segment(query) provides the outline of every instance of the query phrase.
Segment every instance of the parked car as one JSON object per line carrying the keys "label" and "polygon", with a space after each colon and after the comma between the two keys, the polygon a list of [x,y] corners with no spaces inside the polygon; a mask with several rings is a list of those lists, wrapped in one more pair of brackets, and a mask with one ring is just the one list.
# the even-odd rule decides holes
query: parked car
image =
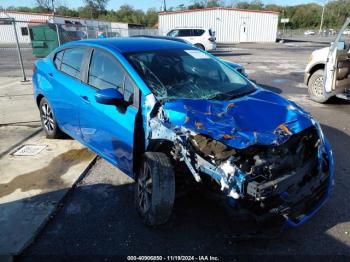
{"label": "parked car", "polygon": [[[192,45],[191,43],[186,40],[179,38],[167,36],[159,36],[141,35],[136,35],[131,37],[143,37],[157,39],[161,39],[174,41],[181,42],[187,44]],[[246,74],[245,68],[241,65],[237,63],[235,63],[231,61],[220,59],[224,62],[229,66],[246,77],[248,77],[247,72]]]}
{"label": "parked car", "polygon": [[215,50],[216,48],[216,39],[215,34],[213,30],[209,28],[176,28],[167,33],[167,36],[172,37],[180,38],[185,40],[189,42],[198,48],[208,51]]}
{"label": "parked car", "polygon": [[311,99],[317,102],[322,103],[328,101],[331,97],[336,96],[340,98],[350,100],[350,39],[344,36],[347,27],[350,23],[350,16],[346,21],[335,40],[329,47],[327,47],[313,51],[310,57],[307,65],[305,71],[304,83],[308,86],[308,91]]}
{"label": "parked car", "polygon": [[270,221],[274,218],[282,219],[284,226],[298,227],[315,214],[330,196],[333,182],[333,159],[330,146],[318,122],[296,104],[272,92],[262,89],[218,59],[201,50],[180,42],[159,39],[131,38],[83,40],[62,45],[45,58],[35,62],[33,77],[34,97],[39,109],[42,124],[48,138],[57,138],[64,132],[82,143],[135,180],[135,203],[140,216],[147,225],[158,225],[166,222],[171,214],[176,192],[189,185],[201,187],[223,201],[236,215],[260,221]]}
{"label": "parked car", "polygon": [[315,35],[315,32],[311,30],[308,30],[304,32],[304,35],[308,36],[312,35]]}

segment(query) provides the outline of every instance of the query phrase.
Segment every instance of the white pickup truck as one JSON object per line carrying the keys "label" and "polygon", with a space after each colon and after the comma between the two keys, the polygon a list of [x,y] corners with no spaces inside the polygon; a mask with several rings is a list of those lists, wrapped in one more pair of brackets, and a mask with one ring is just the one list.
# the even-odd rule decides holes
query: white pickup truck
{"label": "white pickup truck", "polygon": [[349,17],[339,32],[337,38],[330,46],[312,52],[305,70],[305,75],[304,82],[308,87],[308,91],[311,99],[317,102],[324,103],[331,97],[336,96],[341,98],[350,100],[350,37],[343,34],[343,32],[347,30],[347,27],[350,23],[350,17]]}

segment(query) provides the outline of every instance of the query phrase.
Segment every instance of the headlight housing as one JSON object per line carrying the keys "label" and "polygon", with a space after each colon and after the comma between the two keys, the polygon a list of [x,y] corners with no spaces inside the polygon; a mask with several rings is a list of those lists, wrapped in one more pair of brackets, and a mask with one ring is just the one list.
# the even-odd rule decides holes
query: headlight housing
{"label": "headlight housing", "polygon": [[315,120],[313,120],[315,126],[317,130],[320,140],[321,144],[324,144],[325,140],[324,134],[322,130],[321,126],[319,122]]}
{"label": "headlight housing", "polygon": [[199,134],[191,134],[189,137],[189,141],[197,153],[206,159],[214,160],[216,162],[221,162],[227,159],[236,153],[236,150],[227,146],[224,144],[205,135]]}

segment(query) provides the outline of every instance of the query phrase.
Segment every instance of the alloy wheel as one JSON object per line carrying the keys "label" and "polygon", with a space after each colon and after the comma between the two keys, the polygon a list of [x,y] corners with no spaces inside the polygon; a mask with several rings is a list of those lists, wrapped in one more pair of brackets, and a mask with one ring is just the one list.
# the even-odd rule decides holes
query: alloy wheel
{"label": "alloy wheel", "polygon": [[151,176],[149,167],[146,165],[144,165],[142,170],[138,179],[138,203],[141,213],[145,213],[149,210],[151,206],[152,196],[152,178]]}
{"label": "alloy wheel", "polygon": [[318,76],[320,77],[316,78],[312,86],[312,88],[314,95],[318,97],[322,97],[324,96],[324,92],[323,88],[324,84],[324,77],[322,76]]}
{"label": "alloy wheel", "polygon": [[50,107],[47,103],[43,103],[41,107],[41,111],[42,121],[45,128],[48,133],[50,133],[54,131],[55,125],[54,119],[52,111]]}

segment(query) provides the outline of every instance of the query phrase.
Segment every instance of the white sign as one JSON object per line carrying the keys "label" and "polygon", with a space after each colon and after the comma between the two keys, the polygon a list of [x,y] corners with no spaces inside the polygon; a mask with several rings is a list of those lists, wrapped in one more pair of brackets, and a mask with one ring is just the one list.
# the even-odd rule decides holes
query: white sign
{"label": "white sign", "polygon": [[282,18],[281,21],[281,23],[289,23],[289,18]]}

